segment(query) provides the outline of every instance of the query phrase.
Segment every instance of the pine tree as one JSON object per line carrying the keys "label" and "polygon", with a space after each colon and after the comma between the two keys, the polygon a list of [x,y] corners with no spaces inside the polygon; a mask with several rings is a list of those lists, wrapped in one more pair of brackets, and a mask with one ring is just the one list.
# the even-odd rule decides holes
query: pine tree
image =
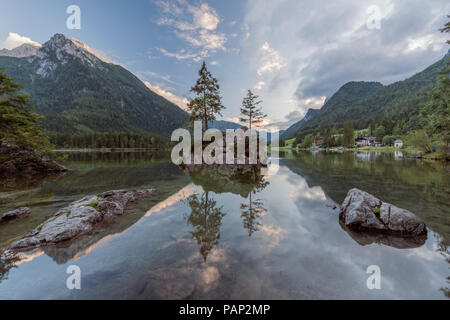
{"label": "pine tree", "polygon": [[0,67],[0,142],[7,142],[19,147],[26,148],[40,154],[50,151],[50,144],[47,136],[43,133],[42,129],[38,126],[40,116],[31,111],[30,106],[29,96],[24,94],[20,93],[21,86],[6,75]]}
{"label": "pine tree", "polygon": [[217,79],[213,77],[211,73],[207,69],[206,64],[204,61],[198,73],[199,77],[196,82],[195,86],[191,87],[191,92],[195,93],[196,97],[189,102],[188,106],[188,110],[190,113],[190,121],[201,120],[204,122],[204,129],[208,131],[208,121],[215,120],[216,118],[216,114],[222,115],[221,110],[225,108],[222,104],[220,93],[220,87]]}
{"label": "pine tree", "polygon": [[354,129],[353,124],[351,121],[347,121],[344,126],[343,141],[345,147],[353,147],[354,145]]}
{"label": "pine tree", "polygon": [[263,119],[267,117],[267,115],[263,113],[261,108],[259,106],[262,102],[257,95],[253,94],[252,90],[248,90],[247,96],[243,100],[241,109],[241,114],[240,121],[247,124],[249,129],[252,129],[252,125],[255,124],[257,125],[263,121]]}

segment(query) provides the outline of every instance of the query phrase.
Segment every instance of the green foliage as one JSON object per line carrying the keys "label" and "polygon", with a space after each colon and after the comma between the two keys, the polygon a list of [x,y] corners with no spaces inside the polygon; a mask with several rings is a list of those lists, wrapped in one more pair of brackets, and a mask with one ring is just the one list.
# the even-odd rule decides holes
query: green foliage
{"label": "green foliage", "polygon": [[102,62],[96,67],[85,64],[78,59],[70,59],[63,65],[55,58],[54,62],[57,66],[50,76],[44,77],[36,73],[40,66],[38,61],[31,62],[26,58],[17,58],[0,56],[0,66],[6,67],[6,73],[10,76],[16,78],[19,83],[25,87],[25,93],[29,94],[37,113],[46,116],[40,123],[47,132],[54,133],[80,134],[98,132],[130,132],[144,134],[154,134],[169,137],[173,130],[184,126],[188,120],[188,114],[172,103],[152,91],[139,79],[121,66]]}
{"label": "green foliage", "polygon": [[47,153],[50,149],[50,144],[46,136],[38,125],[40,117],[31,111],[29,98],[27,95],[20,93],[21,86],[10,78],[0,69],[0,141],[11,143],[19,147],[25,148],[40,154]]}
{"label": "green foliage", "polygon": [[414,147],[419,149],[424,152],[431,152],[432,146],[432,141],[430,137],[428,135],[425,130],[416,130],[418,131],[413,131],[408,134],[407,139],[407,144]]}
{"label": "green foliage", "polygon": [[382,141],[382,140],[386,133],[386,131],[385,127],[381,125],[382,126],[378,126],[375,130],[374,134],[377,140],[378,141]]}
{"label": "green foliage", "polygon": [[346,147],[353,147],[355,142],[354,137],[354,129],[352,121],[347,121],[344,126],[343,141],[343,145]]}
{"label": "green foliage", "polygon": [[306,136],[303,140],[300,145],[301,145],[302,148],[310,148],[314,141],[314,139],[312,135],[310,134]]}
{"label": "green foliage", "polygon": [[51,134],[50,137],[52,143],[56,146],[62,148],[86,148],[90,149],[103,148],[138,148],[164,149],[169,146],[168,141],[161,137],[143,134],[127,133],[92,133],[87,133],[78,135],[62,134]]}
{"label": "green foliage", "polygon": [[317,115],[298,131],[299,142],[308,134],[315,135],[327,128],[335,126],[343,127],[344,123],[351,120],[356,129],[370,128],[373,136],[376,126],[382,125],[385,129],[385,134],[392,134],[395,129],[397,134],[404,134],[412,130],[422,129],[423,125],[420,110],[424,104],[430,99],[430,90],[435,86],[439,73],[448,62],[449,53],[444,58],[412,77],[386,86],[373,82],[352,82],[348,83],[338,90],[326,103]]}
{"label": "green foliage", "polygon": [[448,143],[450,139],[450,64],[450,60],[443,69],[439,73],[438,81],[432,91],[430,100],[429,101],[422,110],[422,114],[424,117],[425,127],[429,135],[437,135],[444,141]]}
{"label": "green foliage", "polygon": [[190,113],[190,121],[201,120],[203,121],[205,130],[208,130],[208,122],[216,119],[216,114],[222,115],[221,110],[225,108],[222,104],[220,93],[220,87],[217,79],[213,77],[211,73],[207,69],[206,64],[204,61],[198,73],[199,77],[191,90],[191,91],[197,96],[188,103],[188,110]]}
{"label": "green foliage", "polygon": [[252,123],[257,125],[263,121],[263,119],[267,117],[267,115],[263,113],[261,107],[258,107],[262,102],[257,95],[253,94],[252,90],[248,90],[247,96],[243,100],[241,110],[240,108],[241,114],[240,121],[245,124],[248,124],[248,128],[252,130]]}
{"label": "green foliage", "polygon": [[393,146],[395,141],[395,140],[400,139],[400,137],[395,135],[385,135],[382,140],[382,144],[385,146]]}

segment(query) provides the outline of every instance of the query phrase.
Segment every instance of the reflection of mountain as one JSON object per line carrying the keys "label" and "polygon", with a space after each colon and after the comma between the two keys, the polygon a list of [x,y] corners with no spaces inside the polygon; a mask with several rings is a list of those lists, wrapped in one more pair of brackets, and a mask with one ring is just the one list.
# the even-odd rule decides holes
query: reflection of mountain
{"label": "reflection of mountain", "polygon": [[200,252],[205,262],[210,251],[219,243],[220,235],[220,228],[222,224],[222,218],[226,215],[222,211],[222,207],[217,207],[217,202],[209,197],[209,191],[205,191],[200,197],[197,193],[191,196],[186,200],[191,210],[190,214],[187,217],[187,222],[195,229],[191,233],[193,238],[196,240],[200,248]]}
{"label": "reflection of mountain", "polygon": [[281,164],[287,166],[291,171],[304,177],[310,186],[319,185],[336,203],[341,204],[349,189],[358,188],[366,191],[385,201],[410,211],[422,218],[429,227],[443,236],[444,242],[447,246],[450,238],[450,227],[448,223],[448,196],[450,189],[446,164],[438,163],[418,163],[414,160],[395,161],[395,154],[383,153],[379,154],[359,156],[351,152],[346,152],[342,154],[332,153],[318,153],[300,152],[290,159],[282,159]]}

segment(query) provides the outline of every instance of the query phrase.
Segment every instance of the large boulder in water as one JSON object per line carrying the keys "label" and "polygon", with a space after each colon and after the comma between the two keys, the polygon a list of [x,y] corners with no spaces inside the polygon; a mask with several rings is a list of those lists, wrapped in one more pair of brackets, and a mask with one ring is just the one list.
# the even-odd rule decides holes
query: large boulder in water
{"label": "large boulder in water", "polygon": [[58,211],[45,222],[40,225],[24,237],[11,245],[8,253],[33,249],[38,247],[51,245],[70,240],[92,231],[97,224],[105,220],[110,220],[124,214],[127,205],[142,198],[151,196],[156,191],[153,189],[139,191],[117,190],[105,192],[101,194],[93,196],[87,196],[80,200],[72,203],[68,206]]}
{"label": "large boulder in water", "polygon": [[345,226],[350,228],[375,231],[406,236],[421,236],[427,234],[427,229],[425,223],[415,215],[409,211],[397,207],[391,204],[382,201],[370,194],[358,189],[351,189],[348,193],[342,205],[340,215],[340,220]]}

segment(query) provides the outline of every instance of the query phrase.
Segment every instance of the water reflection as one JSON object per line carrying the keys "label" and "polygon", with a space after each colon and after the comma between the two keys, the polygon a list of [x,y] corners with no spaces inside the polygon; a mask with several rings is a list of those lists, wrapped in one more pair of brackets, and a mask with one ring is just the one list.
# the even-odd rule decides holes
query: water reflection
{"label": "water reflection", "polygon": [[209,190],[200,195],[196,194],[190,196],[187,201],[191,211],[186,217],[187,223],[193,227],[194,231],[191,232],[192,237],[196,240],[200,248],[200,253],[206,263],[209,252],[218,244],[220,237],[220,228],[222,224],[222,219],[226,214],[222,211],[223,207],[218,207],[217,202],[209,197]]}
{"label": "water reflection", "polygon": [[268,186],[270,182],[260,175],[255,175],[252,179],[244,180],[231,177],[226,174],[222,174],[214,170],[203,168],[190,175],[191,180],[197,185],[202,187],[203,193],[190,195],[185,201],[190,208],[191,212],[186,215],[186,222],[195,230],[190,233],[200,248],[200,253],[206,263],[209,252],[218,245],[220,237],[220,230],[222,223],[222,219],[227,213],[223,211],[223,207],[218,207],[213,195],[228,193],[237,194],[249,201],[240,204],[241,216],[244,228],[247,229],[249,236],[258,231],[262,224],[261,219],[266,210],[262,199],[254,197]]}
{"label": "water reflection", "polygon": [[[443,202],[438,201],[446,189],[445,170],[407,160],[395,161],[394,156],[381,156],[373,162],[360,160],[352,152],[339,155],[326,153],[289,155],[282,161],[279,174],[263,179],[265,188],[258,188],[258,184],[230,180],[204,172],[196,177],[176,176],[176,171],[167,171],[170,177],[168,183],[163,177],[166,164],[157,161],[150,165],[123,166],[131,171],[129,177],[123,172],[129,186],[149,185],[162,190],[172,185],[172,192],[159,194],[154,202],[135,209],[127,218],[139,220],[121,228],[86,247],[82,246],[79,251],[60,264],[41,251],[23,259],[26,263],[5,265],[9,272],[0,283],[0,299],[318,299],[424,299],[448,297],[448,251],[441,235],[431,225],[426,243],[418,247],[414,245],[399,250],[385,239],[361,238],[360,234],[350,234],[339,226],[338,211],[332,208],[342,201],[349,188],[356,186],[400,206],[401,202],[415,208],[415,212],[444,230],[448,216]],[[79,193],[92,188],[111,189],[121,180],[113,180],[115,169],[123,170],[112,163],[100,162],[85,171],[85,165],[74,163],[74,177],[94,172],[99,180],[106,176],[109,185],[105,186],[91,177],[83,181],[94,185],[79,185]],[[76,263],[83,271],[82,290],[67,291],[65,284],[67,278],[66,267]],[[367,290],[367,266],[377,264],[382,270],[382,290]],[[259,200],[263,211],[253,210],[253,215],[245,215]],[[66,190],[77,190],[76,185],[70,183]],[[428,189],[434,192],[424,197],[421,193]],[[62,192],[55,188],[58,199]],[[113,231],[114,224],[104,229]]]}
{"label": "water reflection", "polygon": [[264,189],[269,185],[269,181],[266,181],[261,177],[257,182],[253,184],[253,190],[249,193],[248,198],[248,203],[241,203],[240,207],[241,211],[241,217],[243,220],[243,225],[248,231],[249,238],[253,233],[257,232],[262,225],[261,217],[265,214],[267,210],[264,206],[263,200],[259,198],[255,199],[252,199],[252,195],[256,195]]}

